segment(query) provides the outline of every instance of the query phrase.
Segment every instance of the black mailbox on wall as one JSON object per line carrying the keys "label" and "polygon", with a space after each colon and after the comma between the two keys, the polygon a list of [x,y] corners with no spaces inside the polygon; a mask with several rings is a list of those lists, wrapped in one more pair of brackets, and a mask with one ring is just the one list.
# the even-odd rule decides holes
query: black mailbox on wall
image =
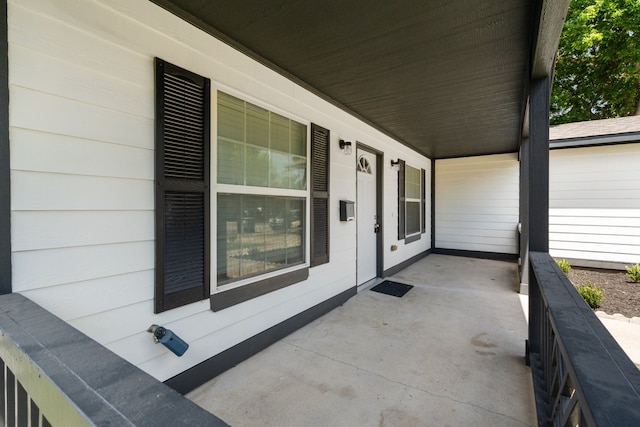
{"label": "black mailbox on wall", "polygon": [[342,200],[338,203],[340,203],[340,221],[351,221],[355,220],[355,214],[354,201]]}

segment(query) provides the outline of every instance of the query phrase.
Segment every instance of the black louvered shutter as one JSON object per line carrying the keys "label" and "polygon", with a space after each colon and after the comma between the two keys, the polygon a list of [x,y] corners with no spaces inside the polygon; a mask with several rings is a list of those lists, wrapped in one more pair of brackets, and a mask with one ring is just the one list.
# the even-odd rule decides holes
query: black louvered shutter
{"label": "black louvered shutter", "polygon": [[155,191],[156,227],[156,267],[155,312],[159,312],[208,298],[210,290],[210,260],[209,247],[210,207],[209,192],[210,98],[210,80],[156,58],[156,187]]}
{"label": "black louvered shutter", "polygon": [[405,161],[398,159],[399,166],[398,177],[398,240],[404,239],[406,235],[405,226],[405,204],[406,200],[405,175]]}
{"label": "black louvered shutter", "polygon": [[421,232],[424,233],[426,232],[426,210],[425,212],[426,204],[426,189],[425,185],[426,183],[426,171],[423,169],[421,169],[421,197],[420,202],[422,219],[421,222]]}
{"label": "black louvered shutter", "polygon": [[311,196],[312,200],[311,221],[311,267],[329,262],[329,151],[330,131],[312,123],[311,128]]}

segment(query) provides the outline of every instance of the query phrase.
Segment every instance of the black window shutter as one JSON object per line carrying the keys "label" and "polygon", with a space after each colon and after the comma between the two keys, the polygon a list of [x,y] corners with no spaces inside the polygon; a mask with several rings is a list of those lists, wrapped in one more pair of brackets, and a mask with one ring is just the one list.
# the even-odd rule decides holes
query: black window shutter
{"label": "black window shutter", "polygon": [[160,312],[208,298],[210,293],[210,211],[209,187],[210,175],[209,153],[210,139],[210,80],[156,58],[156,110],[155,133],[156,147],[155,192],[156,267],[155,274],[155,313]]}
{"label": "black window shutter", "polygon": [[405,228],[405,204],[406,200],[405,193],[406,195],[405,180],[405,164],[406,164],[404,160],[398,159],[399,166],[398,177],[398,240],[404,239],[406,235]]}
{"label": "black window shutter", "polygon": [[420,200],[421,212],[421,232],[424,233],[426,232],[426,214],[425,210],[426,204],[426,192],[425,188],[426,180],[426,171],[423,169],[421,169],[421,196]]}
{"label": "black window shutter", "polygon": [[312,201],[311,218],[311,267],[329,262],[329,151],[330,131],[317,125],[311,124],[311,197]]}

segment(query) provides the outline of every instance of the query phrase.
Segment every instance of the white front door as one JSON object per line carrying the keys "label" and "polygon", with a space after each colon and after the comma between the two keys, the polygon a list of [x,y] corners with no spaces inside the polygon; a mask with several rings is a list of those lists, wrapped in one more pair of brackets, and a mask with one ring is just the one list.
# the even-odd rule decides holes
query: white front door
{"label": "white front door", "polygon": [[373,154],[361,149],[357,149],[357,198],[356,209],[357,231],[357,281],[358,285],[362,284],[376,277],[377,273],[377,237],[376,235],[378,227],[376,211],[377,199],[376,174],[376,156]]}

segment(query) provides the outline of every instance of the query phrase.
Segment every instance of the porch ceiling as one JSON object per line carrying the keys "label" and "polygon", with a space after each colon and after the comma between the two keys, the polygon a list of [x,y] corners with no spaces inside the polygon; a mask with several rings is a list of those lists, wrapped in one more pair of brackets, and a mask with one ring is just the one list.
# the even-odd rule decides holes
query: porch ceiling
{"label": "porch ceiling", "polygon": [[381,0],[327,0],[320,2],[309,0],[273,0],[266,2],[250,0],[152,0],[179,16],[302,84],[327,99],[431,158],[445,158],[517,151],[524,112],[533,29],[539,22],[531,0],[489,1],[463,0],[458,1],[434,0],[395,1]]}

